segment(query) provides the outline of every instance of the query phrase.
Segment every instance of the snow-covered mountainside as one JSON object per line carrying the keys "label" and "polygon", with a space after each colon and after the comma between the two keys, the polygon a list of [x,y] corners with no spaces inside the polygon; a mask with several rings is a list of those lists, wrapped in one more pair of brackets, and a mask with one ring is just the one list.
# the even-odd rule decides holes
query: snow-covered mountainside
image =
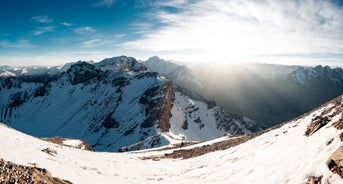
{"label": "snow-covered mountainside", "polygon": [[342,175],[343,145],[343,95],[302,116],[291,121],[270,129],[248,135],[234,137],[228,136],[194,145],[182,145],[157,149],[126,153],[109,153],[93,152],[61,146],[32,137],[4,126],[0,126],[0,158],[17,164],[33,166],[46,169],[55,177],[75,183],[128,183],[244,183],[268,184],[283,183],[323,183],[338,184],[343,183]]}
{"label": "snow-covered mountainside", "polygon": [[156,56],[150,58],[146,61],[142,63],[147,66],[147,67],[150,71],[157,72],[169,79],[173,81],[176,84],[182,87],[192,90],[201,90],[203,87],[201,83],[193,73],[187,66],[183,65],[181,66],[172,62],[167,61]]}
{"label": "snow-covered mountainside", "polygon": [[[244,118],[225,113],[222,109],[210,102],[194,101],[189,97],[175,92],[173,84],[156,73],[147,71],[146,67],[131,57],[120,56],[106,59],[98,63],[93,64],[80,61],[72,65],[64,72],[56,75],[43,77],[31,76],[4,77],[0,78],[0,120],[13,128],[38,137],[54,137],[58,136],[83,140],[87,142],[97,151],[123,151],[163,146],[171,143],[184,141],[183,136],[188,141],[204,141],[221,136],[225,134],[238,135],[251,132],[255,127],[254,122]],[[180,121],[187,122],[188,127],[179,127]],[[186,105],[183,101],[191,102]],[[180,112],[175,112],[176,107]]]}

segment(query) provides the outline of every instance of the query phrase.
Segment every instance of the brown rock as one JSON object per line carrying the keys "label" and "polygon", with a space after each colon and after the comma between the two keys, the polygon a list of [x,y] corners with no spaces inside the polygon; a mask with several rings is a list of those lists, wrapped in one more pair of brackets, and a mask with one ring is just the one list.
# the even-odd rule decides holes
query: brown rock
{"label": "brown rock", "polygon": [[50,172],[45,169],[41,168],[20,165],[10,162],[8,162],[0,158],[0,183],[10,183],[31,184],[71,184],[71,182],[54,177],[51,176]]}
{"label": "brown rock", "polygon": [[305,135],[307,136],[311,136],[313,134],[328,123],[328,122],[332,119],[327,116],[316,116],[312,121],[309,125],[308,123],[307,130],[305,131]]}
{"label": "brown rock", "polygon": [[308,179],[307,183],[305,184],[321,184],[321,181],[323,176],[316,176],[318,177],[314,176],[310,176]]}
{"label": "brown rock", "polygon": [[331,156],[331,160],[328,166],[329,166],[329,168],[332,172],[337,174],[343,178],[343,148],[342,146],[336,150]]}

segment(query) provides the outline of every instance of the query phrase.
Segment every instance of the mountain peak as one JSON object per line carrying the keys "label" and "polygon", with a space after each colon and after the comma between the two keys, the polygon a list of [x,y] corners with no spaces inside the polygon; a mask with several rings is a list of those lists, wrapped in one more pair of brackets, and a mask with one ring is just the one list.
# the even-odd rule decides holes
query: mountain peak
{"label": "mountain peak", "polygon": [[139,63],[138,63],[136,59],[132,57],[128,57],[123,55],[124,56],[120,56],[109,58],[107,58],[103,60],[98,63],[95,63],[95,66],[99,67],[103,70],[115,70],[123,72],[133,71],[135,72],[142,71],[146,71],[147,69],[143,64]]}

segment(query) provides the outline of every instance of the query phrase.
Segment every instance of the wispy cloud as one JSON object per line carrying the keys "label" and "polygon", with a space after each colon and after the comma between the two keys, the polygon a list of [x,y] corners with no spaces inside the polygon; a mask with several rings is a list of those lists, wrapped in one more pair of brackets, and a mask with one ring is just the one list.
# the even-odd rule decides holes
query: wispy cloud
{"label": "wispy cloud", "polygon": [[74,29],[74,32],[78,34],[90,34],[96,32],[96,30],[89,26],[85,26],[87,27],[81,27]]}
{"label": "wispy cloud", "polygon": [[189,3],[188,0],[164,0],[160,1],[154,1],[156,2],[152,3],[152,6],[169,7],[171,7],[180,8],[182,6],[187,5]]}
{"label": "wispy cloud", "polygon": [[74,25],[71,23],[66,22],[62,22],[61,24],[67,27],[70,27]]}
{"label": "wispy cloud", "polygon": [[148,7],[157,8],[166,7],[181,8],[188,4],[190,0],[136,0],[135,2],[135,6],[139,8],[144,8]]}
{"label": "wispy cloud", "polygon": [[54,21],[54,20],[50,18],[46,15],[42,15],[40,16],[36,16],[31,18],[31,20],[36,22],[43,23],[50,23]]}
{"label": "wispy cloud", "polygon": [[126,34],[115,34],[114,37],[117,38],[121,38],[126,36]]}
{"label": "wispy cloud", "polygon": [[[141,39],[122,44],[128,48],[152,52],[174,52],[175,54],[186,55],[190,60],[194,56],[205,59],[216,59],[229,60],[242,59],[244,60],[253,58],[257,55],[293,54],[300,53],[306,54],[326,52],[329,53],[343,53],[343,12],[342,7],[339,7],[329,1],[319,0],[310,0],[302,1],[292,0],[288,1],[276,0],[248,1],[232,0],[233,1],[221,0],[214,0],[192,1],[193,3],[180,0],[166,2],[160,2],[156,1],[156,5],[178,7],[178,11],[170,12],[162,8],[157,10],[151,16],[149,21],[140,23],[133,29],[137,29],[137,33],[142,35]],[[164,25],[153,29],[149,25],[151,20],[156,21]]]}
{"label": "wispy cloud", "polygon": [[94,4],[94,6],[105,6],[109,8],[117,1],[115,0],[102,0]]}
{"label": "wispy cloud", "polygon": [[52,32],[55,30],[55,26],[46,26],[44,27],[38,27],[37,30],[36,30],[32,33],[36,36],[41,35],[45,33]]}
{"label": "wispy cloud", "polygon": [[91,48],[100,46],[102,44],[102,40],[100,39],[94,39],[86,41],[85,41],[80,44],[80,47],[83,48]]}
{"label": "wispy cloud", "polygon": [[114,35],[109,34],[105,34],[103,35],[99,35],[95,38],[83,41],[77,45],[81,47],[82,48],[89,48],[102,47],[108,49],[108,48],[112,48],[117,45],[119,44],[120,37],[121,38],[125,36],[125,34],[117,34],[113,36]]}
{"label": "wispy cloud", "polygon": [[130,24],[130,29],[134,31],[132,32],[138,34],[143,34],[151,32],[152,28],[153,28],[153,24],[150,22],[137,22]]}
{"label": "wispy cloud", "polygon": [[10,48],[27,48],[34,47],[34,46],[31,42],[30,40],[18,40],[17,42],[1,41],[0,40],[0,45],[1,47]]}

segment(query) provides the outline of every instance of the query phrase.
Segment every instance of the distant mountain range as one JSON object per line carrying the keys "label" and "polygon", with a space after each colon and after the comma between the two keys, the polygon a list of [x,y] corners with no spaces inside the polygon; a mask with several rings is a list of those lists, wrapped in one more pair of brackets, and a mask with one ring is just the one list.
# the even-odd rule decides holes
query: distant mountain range
{"label": "distant mountain range", "polygon": [[[266,128],[283,122],[300,115],[331,99],[335,98],[343,93],[343,70],[339,68],[322,67],[322,66],[311,67],[291,66],[254,63],[228,64],[200,63],[192,66],[193,67],[181,66],[171,62],[156,57],[152,57],[145,62],[149,70],[162,73],[168,78],[177,82],[176,83],[184,87],[192,90],[208,99],[213,99],[221,106],[228,111],[254,120],[260,125]],[[174,76],[169,74],[178,73],[178,67],[182,71],[180,75]]]}
{"label": "distant mountain range", "polygon": [[177,142],[204,141],[213,139],[227,134],[234,135],[240,135],[250,133],[259,129],[252,120],[232,114],[227,113],[213,101],[209,101],[194,92],[174,85],[172,81],[166,79],[158,73],[148,71],[145,65],[138,62],[132,57],[121,56],[105,59],[98,63],[78,62],[61,67],[45,68],[23,68],[1,67],[0,88],[0,121],[16,129],[34,136],[43,137],[53,137],[57,136],[80,139],[86,141],[97,151],[125,151],[143,149],[162,146]]}

